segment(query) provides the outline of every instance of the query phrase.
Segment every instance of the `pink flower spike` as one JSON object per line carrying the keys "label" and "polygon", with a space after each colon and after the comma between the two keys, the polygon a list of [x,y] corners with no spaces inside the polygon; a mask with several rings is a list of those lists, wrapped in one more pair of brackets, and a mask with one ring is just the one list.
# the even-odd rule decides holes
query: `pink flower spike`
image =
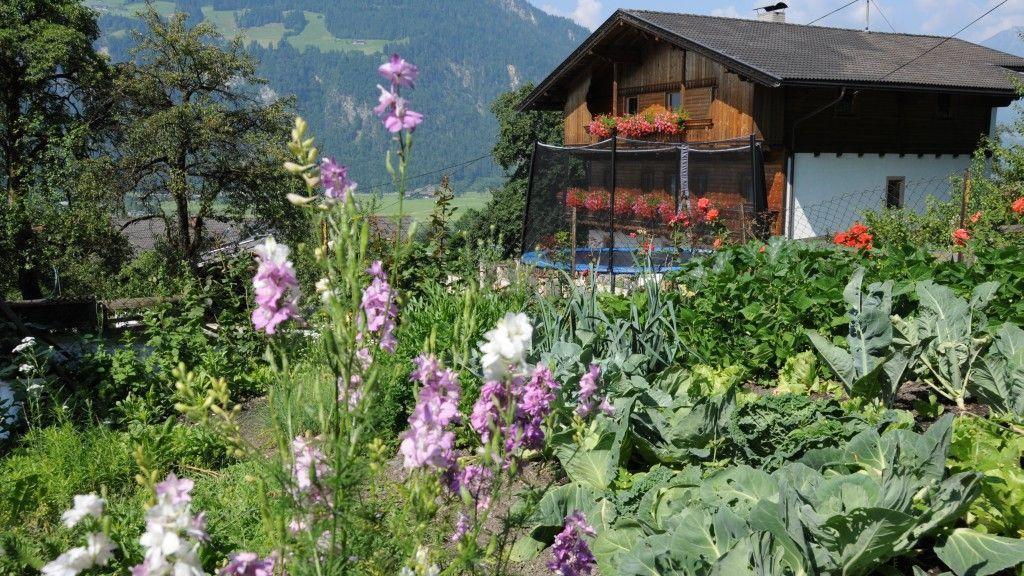
{"label": "pink flower spike", "polygon": [[398,98],[390,112],[383,120],[384,126],[392,133],[397,133],[403,130],[413,131],[423,121],[423,117],[420,113],[407,109],[406,102],[403,98]]}
{"label": "pink flower spike", "polygon": [[402,58],[396,53],[391,56],[389,61],[379,67],[378,70],[382,77],[390,81],[393,86],[404,86],[413,88],[419,72],[418,67],[408,62]]}

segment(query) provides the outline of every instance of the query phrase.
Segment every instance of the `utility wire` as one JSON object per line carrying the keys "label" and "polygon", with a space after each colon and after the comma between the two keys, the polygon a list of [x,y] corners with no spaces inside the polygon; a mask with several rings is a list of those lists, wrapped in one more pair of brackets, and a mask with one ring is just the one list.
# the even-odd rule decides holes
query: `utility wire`
{"label": "utility wire", "polygon": [[867,0],[874,5],[877,10],[891,30],[893,33],[897,32],[886,16],[881,7],[876,0]]}
{"label": "utility wire", "polygon": [[811,21],[806,25],[812,25],[856,3],[861,0],[851,0],[851,1],[833,10],[822,16]]}
{"label": "utility wire", "polygon": [[[424,177],[439,174],[455,168],[460,168],[474,163],[487,158],[491,157],[491,153],[486,154],[457,164],[447,166],[434,170],[407,177],[406,182]],[[392,184],[391,182],[385,182],[372,185],[363,189],[366,191],[370,191],[388,186]]]}
{"label": "utility wire", "polygon": [[878,79],[878,81],[884,80],[895,73],[923,57],[938,48],[946,42],[957,36],[1008,2],[1010,0],[1003,0],[951,35],[944,38],[933,46],[912,59],[897,67],[888,73]]}

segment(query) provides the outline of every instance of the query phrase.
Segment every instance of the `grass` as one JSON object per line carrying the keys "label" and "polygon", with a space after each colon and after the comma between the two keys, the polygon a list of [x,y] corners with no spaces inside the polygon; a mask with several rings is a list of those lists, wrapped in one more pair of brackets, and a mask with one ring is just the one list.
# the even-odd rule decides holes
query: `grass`
{"label": "grass", "polygon": [[[134,17],[140,12],[146,11],[146,2],[131,2],[124,0],[88,0],[86,5],[97,10],[102,14],[106,13],[117,16],[130,17]],[[156,0],[153,4],[157,11],[163,15],[168,15],[174,12],[176,4],[171,0]]]}
{"label": "grass", "polygon": [[[482,209],[491,198],[490,192],[469,192],[455,198],[452,204],[456,209],[454,219],[458,218],[462,213],[469,209]],[[435,205],[435,198],[406,198],[403,208],[405,214],[417,221],[425,221],[430,217]],[[397,194],[386,194],[381,197],[379,213],[385,216],[398,216]]]}
{"label": "grass", "polygon": [[319,13],[304,11],[307,24],[299,34],[287,38],[288,42],[300,52],[310,47],[316,47],[322,52],[360,51],[367,55],[381,53],[387,40],[338,39],[327,29],[324,15]]}
{"label": "grass", "polygon": [[[322,52],[340,52],[357,51],[369,55],[383,53],[385,45],[391,41],[383,39],[337,38],[327,28],[324,15],[316,12],[305,12],[306,26],[297,34],[286,38],[291,45],[301,51],[314,46]],[[275,22],[256,27],[246,28],[239,27],[237,23],[238,10],[217,10],[210,4],[201,8],[205,21],[214,24],[220,33],[229,38],[241,35],[249,41],[258,43],[264,48],[279,45],[284,38],[287,31],[282,22]],[[86,4],[104,14],[127,17],[135,17],[137,13],[145,10],[146,3],[128,0],[87,0]],[[168,0],[155,0],[154,5],[159,13],[165,16],[175,12],[175,2]]]}

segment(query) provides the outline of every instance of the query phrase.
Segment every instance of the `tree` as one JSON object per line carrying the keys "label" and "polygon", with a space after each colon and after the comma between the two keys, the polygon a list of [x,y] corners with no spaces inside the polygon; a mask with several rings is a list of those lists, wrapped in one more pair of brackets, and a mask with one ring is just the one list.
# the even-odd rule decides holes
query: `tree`
{"label": "tree", "polygon": [[190,28],[185,13],[164,19],[152,8],[144,15],[147,31],[137,34],[131,60],[121,65],[117,83],[125,97],[118,113],[123,136],[113,145],[113,165],[125,196],[149,208],[148,218],[163,218],[167,223],[167,244],[174,259],[195,266],[207,242],[205,222],[212,218],[261,223],[274,228],[299,229],[293,224],[303,216],[284,197],[299,185],[281,169],[291,118],[289,101],[280,98],[255,74],[256,62],[246,53],[240,37],[226,43],[212,24],[202,23]]}
{"label": "tree", "polygon": [[[16,277],[22,297],[41,298],[41,270],[46,262],[44,233],[59,233],[56,221],[44,215],[65,217],[79,207],[88,208],[94,204],[75,198],[67,179],[58,182],[53,176],[87,155],[102,138],[105,119],[104,111],[111,101],[105,94],[109,88],[110,71],[105,58],[92,48],[99,35],[94,12],[75,0],[5,0],[0,5],[0,178],[6,197],[0,210],[0,247],[5,255],[0,265],[2,278]],[[0,297],[6,289],[0,283]]]}
{"label": "tree", "polygon": [[492,191],[492,198],[481,211],[468,210],[456,224],[455,231],[461,233],[460,237],[474,246],[480,240],[494,241],[501,238],[503,256],[509,257],[515,254],[520,245],[531,159],[535,142],[561,144],[563,140],[562,113],[545,111],[518,111],[517,107],[533,89],[533,84],[527,84],[519,88],[502,94],[492,103],[491,110],[499,123],[499,134],[492,150],[494,158],[507,174],[508,180],[502,188]]}

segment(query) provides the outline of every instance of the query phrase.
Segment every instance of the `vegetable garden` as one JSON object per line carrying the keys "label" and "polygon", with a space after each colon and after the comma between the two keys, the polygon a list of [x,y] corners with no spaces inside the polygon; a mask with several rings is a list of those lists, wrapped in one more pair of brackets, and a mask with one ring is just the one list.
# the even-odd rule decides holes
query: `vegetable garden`
{"label": "vegetable garden", "polygon": [[[255,276],[247,258],[225,272],[222,283],[185,287],[183,296],[146,317],[144,357],[135,348],[97,349],[57,373],[55,352],[32,338],[3,340],[10,361],[0,393],[0,574],[367,574],[846,575],[893,574],[977,576],[1024,573],[1024,256],[1014,231],[986,243],[970,238],[944,252],[892,241],[821,244],[781,240],[726,245],[664,277],[646,273],[628,293],[609,293],[591,274],[536,277],[527,272],[500,283],[476,265],[445,283],[414,275],[415,246],[402,235],[382,247],[369,238],[375,203],[358,199],[343,167],[319,154],[301,119],[296,121],[285,169],[306,184],[306,194],[289,197],[316,222],[309,241],[292,249],[269,239],[255,254]],[[397,56],[380,68],[391,87],[382,89],[377,113],[395,138],[387,160],[401,199],[416,126],[423,120],[404,99],[419,71]],[[217,336],[203,329],[211,294],[222,302]]]}

